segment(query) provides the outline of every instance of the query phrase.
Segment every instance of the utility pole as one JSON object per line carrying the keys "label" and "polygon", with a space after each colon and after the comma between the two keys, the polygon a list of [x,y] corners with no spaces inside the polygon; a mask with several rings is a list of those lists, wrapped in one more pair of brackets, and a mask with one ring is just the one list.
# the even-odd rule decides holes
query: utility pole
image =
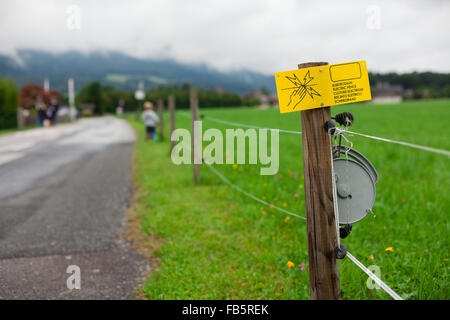
{"label": "utility pole", "polygon": [[[301,110],[302,139],[306,213],[309,265],[310,287],[310,298],[314,300],[335,300],[340,299],[340,284],[338,262],[334,251],[338,246],[338,239],[334,209],[333,194],[332,160],[331,139],[329,135],[324,129],[324,123],[331,118],[330,107]],[[298,69],[327,65],[325,61],[298,64]]]}
{"label": "utility pole", "polygon": [[160,98],[157,103],[157,107],[160,121],[159,124],[159,140],[162,141],[164,140],[164,123],[163,114],[164,108],[163,99]]}
{"label": "utility pole", "polygon": [[25,119],[23,111],[24,109],[20,106],[18,106],[17,111],[17,125],[18,129],[22,129],[25,128]]}
{"label": "utility pole", "polygon": [[49,93],[50,91],[50,80],[47,78],[45,78],[44,81],[44,92]]}
{"label": "utility pole", "polygon": [[170,142],[171,140],[170,155],[175,145],[175,141],[172,140],[172,135],[175,130],[175,107],[176,109],[175,102],[175,96],[173,95],[169,95],[168,98],[168,105],[170,117]]}
{"label": "utility pole", "polygon": [[75,120],[76,111],[75,108],[75,97],[74,80],[73,78],[69,78],[68,81],[68,94],[70,118],[71,121]]}
{"label": "utility pole", "polygon": [[190,87],[190,105],[192,118],[191,122],[192,142],[192,157],[194,182],[196,185],[199,181],[200,175],[200,171],[201,155],[199,154],[201,151],[199,145],[199,139],[200,139],[197,127],[195,123],[198,119],[198,111],[199,105],[198,100],[197,91],[194,87]]}
{"label": "utility pole", "polygon": [[140,101],[144,100],[145,98],[144,82],[142,81],[140,81],[138,85],[138,89],[135,92],[135,98],[138,102],[136,108],[136,121],[138,121],[140,117],[140,111],[142,110],[142,106]]}

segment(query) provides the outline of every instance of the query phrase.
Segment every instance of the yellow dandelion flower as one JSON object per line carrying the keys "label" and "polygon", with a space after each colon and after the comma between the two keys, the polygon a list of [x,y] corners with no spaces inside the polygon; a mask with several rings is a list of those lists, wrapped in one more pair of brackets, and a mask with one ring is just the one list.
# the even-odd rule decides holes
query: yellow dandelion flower
{"label": "yellow dandelion flower", "polygon": [[260,213],[262,213],[262,215],[266,215],[268,213],[264,210]]}
{"label": "yellow dandelion flower", "polygon": [[290,271],[292,268],[292,267],[296,266],[295,265],[292,261],[288,261],[287,264],[286,264]]}
{"label": "yellow dandelion flower", "polygon": [[290,218],[288,215],[285,219],[285,222],[288,223],[290,219]]}
{"label": "yellow dandelion flower", "polygon": [[239,166],[237,164],[233,164],[233,169],[235,169]]}
{"label": "yellow dandelion flower", "polygon": [[301,189],[305,188],[304,187],[303,184],[300,184],[299,187]]}
{"label": "yellow dandelion flower", "polygon": [[387,247],[385,250],[385,251],[390,252],[394,252],[394,251],[393,247]]}
{"label": "yellow dandelion flower", "polygon": [[282,206],[285,207],[288,205],[285,203],[283,203]]}

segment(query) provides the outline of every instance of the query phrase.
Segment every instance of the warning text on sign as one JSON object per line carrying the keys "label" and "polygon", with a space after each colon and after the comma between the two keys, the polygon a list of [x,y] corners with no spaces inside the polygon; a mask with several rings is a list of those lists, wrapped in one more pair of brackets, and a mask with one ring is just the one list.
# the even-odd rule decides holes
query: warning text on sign
{"label": "warning text on sign", "polygon": [[281,113],[291,112],[336,105],[371,100],[370,88],[366,64],[364,61],[353,62],[340,64],[320,66],[276,73],[275,75],[279,104]]}

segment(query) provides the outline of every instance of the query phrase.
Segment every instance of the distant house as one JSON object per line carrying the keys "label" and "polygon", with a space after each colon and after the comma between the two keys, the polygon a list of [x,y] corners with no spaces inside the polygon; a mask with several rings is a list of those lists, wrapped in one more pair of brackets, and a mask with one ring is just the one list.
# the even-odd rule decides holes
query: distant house
{"label": "distant house", "polygon": [[405,90],[404,89],[403,96],[404,98],[409,99],[413,99],[414,97],[414,90],[410,88]]}
{"label": "distant house", "polygon": [[220,87],[214,87],[210,90],[213,92],[221,95],[222,94],[226,93],[227,92],[224,88]]}
{"label": "distant house", "polygon": [[251,91],[248,93],[243,95],[242,98],[245,100],[259,100],[260,104],[260,106],[268,107],[271,101],[271,97],[259,91]]}
{"label": "distant house", "polygon": [[371,88],[372,98],[372,102],[377,103],[398,103],[402,102],[403,98],[403,93],[404,91],[402,85],[391,85],[387,83],[378,83],[373,87]]}

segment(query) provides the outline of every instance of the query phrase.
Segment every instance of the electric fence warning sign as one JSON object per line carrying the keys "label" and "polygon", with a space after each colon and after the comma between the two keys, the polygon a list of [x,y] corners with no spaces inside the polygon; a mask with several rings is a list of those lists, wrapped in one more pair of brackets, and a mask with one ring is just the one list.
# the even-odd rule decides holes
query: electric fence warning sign
{"label": "electric fence warning sign", "polygon": [[275,78],[280,109],[280,113],[285,113],[342,104],[352,103],[362,101],[371,100],[371,95],[366,62],[364,61],[359,61],[339,64],[319,66],[275,73]]}

